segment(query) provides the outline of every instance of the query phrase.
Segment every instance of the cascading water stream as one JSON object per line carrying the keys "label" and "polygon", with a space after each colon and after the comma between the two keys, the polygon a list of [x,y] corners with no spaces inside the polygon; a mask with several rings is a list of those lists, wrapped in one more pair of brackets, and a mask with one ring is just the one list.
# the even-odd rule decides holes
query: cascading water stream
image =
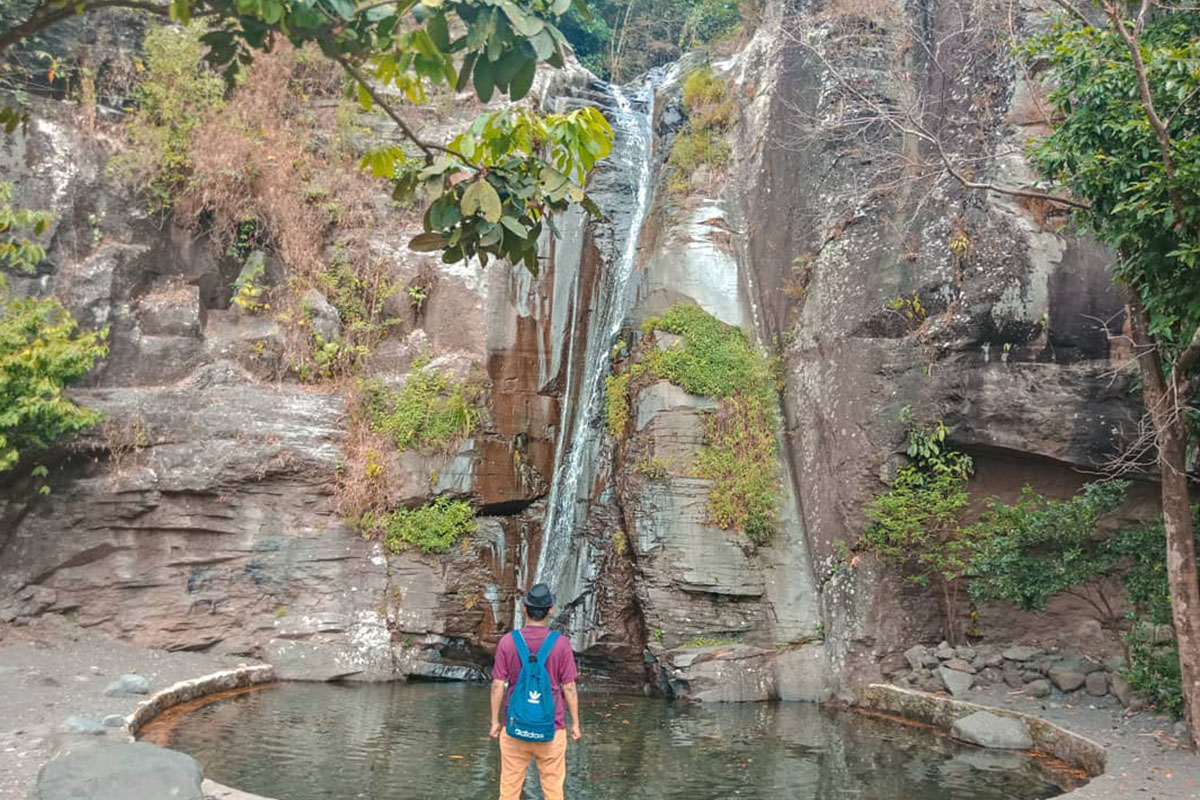
{"label": "cascading water stream", "polygon": [[[600,458],[604,432],[603,399],[612,343],[623,324],[631,300],[629,290],[637,256],[640,231],[650,206],[654,188],[653,125],[655,91],[667,76],[661,68],[648,74],[641,84],[630,88],[604,84],[597,87],[606,96],[603,109],[614,129],[613,155],[595,171],[589,189],[611,221],[610,235],[604,264],[587,310],[581,306],[588,291],[577,269],[574,280],[574,313],[565,373],[568,377],[553,480],[551,486],[535,580],[550,583],[558,595],[559,609],[572,607],[566,618],[566,629],[578,648],[595,609],[587,584],[594,576],[594,564],[585,541],[576,535]],[[583,357],[582,369],[577,373],[577,358]],[[580,325],[587,326],[581,337],[576,332]],[[578,373],[578,386],[570,379]],[[556,280],[566,277],[558,271]]]}

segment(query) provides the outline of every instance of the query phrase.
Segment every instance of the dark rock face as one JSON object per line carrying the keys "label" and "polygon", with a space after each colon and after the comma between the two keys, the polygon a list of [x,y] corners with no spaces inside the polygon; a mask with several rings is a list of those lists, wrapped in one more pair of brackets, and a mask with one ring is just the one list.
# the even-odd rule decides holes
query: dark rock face
{"label": "dark rock face", "polygon": [[[990,485],[1015,484],[1002,495],[1020,490],[1022,470],[1058,471],[1054,493],[1073,491],[1082,481],[1071,470],[1097,468],[1121,452],[1135,434],[1142,410],[1128,389],[1135,371],[1112,341],[1124,324],[1122,300],[1111,283],[1105,251],[1071,235],[1032,204],[970,192],[948,179],[923,184],[894,172],[904,148],[918,160],[929,155],[880,127],[863,139],[850,139],[841,123],[865,111],[843,101],[829,64],[893,109],[921,104],[952,158],[979,164],[978,179],[1018,185],[1028,180],[1018,145],[1038,125],[1032,91],[988,31],[1004,26],[999,5],[973,0],[927,0],[873,16],[869,24],[834,5],[784,2],[774,40],[741,145],[747,156],[740,182],[748,270],[766,341],[780,341],[786,376],[784,396],[789,451],[815,572],[825,574],[839,542],[854,543],[862,527],[862,505],[880,490],[906,444],[901,411],[908,407],[919,422],[941,419],[953,428],[954,443],[972,452],[1004,454],[1007,472],[979,470],[976,490],[986,496]],[[826,629],[847,681],[876,678],[872,663],[916,639],[937,641],[940,612],[930,598],[901,588],[863,562],[855,572],[831,577],[821,588]],[[924,309],[915,319],[892,310],[914,296]],[[937,41],[936,60],[926,59],[912,41]],[[1033,13],[1016,21],[1023,31],[1042,23]],[[1073,629],[1079,620],[1066,617],[1055,624]]]}

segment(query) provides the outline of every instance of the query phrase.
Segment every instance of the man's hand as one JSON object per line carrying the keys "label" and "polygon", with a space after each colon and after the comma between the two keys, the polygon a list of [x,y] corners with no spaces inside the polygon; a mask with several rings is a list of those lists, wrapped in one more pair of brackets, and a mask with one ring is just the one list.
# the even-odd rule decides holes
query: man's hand
{"label": "man's hand", "polygon": [[491,722],[490,733],[490,738],[498,738],[500,735],[502,727],[499,721],[494,720]]}
{"label": "man's hand", "polygon": [[571,726],[570,733],[571,740],[574,742],[578,742],[582,736],[582,732],[580,724],[576,721],[573,721]]}

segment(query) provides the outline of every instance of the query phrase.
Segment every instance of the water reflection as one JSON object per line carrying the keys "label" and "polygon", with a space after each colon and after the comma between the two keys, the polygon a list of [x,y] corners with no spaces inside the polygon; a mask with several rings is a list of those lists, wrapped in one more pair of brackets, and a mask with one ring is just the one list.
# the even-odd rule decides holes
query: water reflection
{"label": "water reflection", "polygon": [[[567,794],[573,800],[702,800],[709,798],[932,800],[936,798],[1046,798],[1060,793],[1034,762],[1020,755],[967,748],[918,730],[799,704],[684,706],[644,697],[583,697],[585,741],[570,749]],[[316,800],[353,798],[423,800],[489,800],[494,797],[499,765],[495,743],[486,737],[488,692],[478,687],[442,684],[403,684],[356,686],[288,684],[278,688],[224,699],[188,715],[172,733],[169,745],[194,755],[214,780],[282,800]],[[540,800],[541,793],[527,789],[526,798]]]}

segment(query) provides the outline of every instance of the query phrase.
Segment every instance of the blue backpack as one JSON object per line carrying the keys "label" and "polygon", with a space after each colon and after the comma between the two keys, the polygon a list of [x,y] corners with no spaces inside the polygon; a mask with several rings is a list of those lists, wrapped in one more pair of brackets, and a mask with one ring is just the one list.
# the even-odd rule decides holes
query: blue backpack
{"label": "blue backpack", "polygon": [[521,665],[520,673],[509,698],[506,729],[509,737],[532,742],[548,742],[553,740],[555,735],[555,706],[551,681],[545,665],[559,634],[552,631],[548,633],[537,655],[532,656],[520,631],[515,629],[512,634]]}

